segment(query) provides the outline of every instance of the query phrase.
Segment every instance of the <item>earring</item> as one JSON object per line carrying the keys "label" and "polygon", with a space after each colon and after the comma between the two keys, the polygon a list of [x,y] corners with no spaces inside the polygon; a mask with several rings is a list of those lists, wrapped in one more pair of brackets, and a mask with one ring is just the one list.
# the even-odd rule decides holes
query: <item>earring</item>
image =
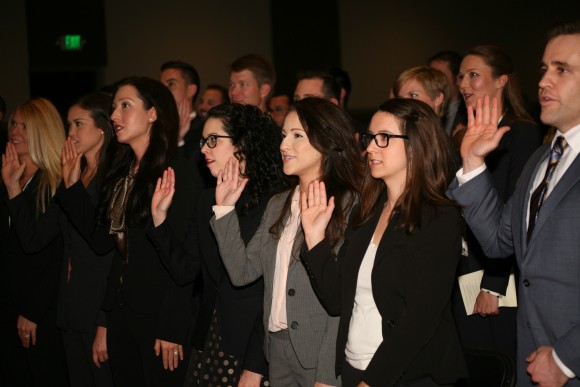
{"label": "earring", "polygon": [[100,130],[100,134],[103,135],[104,135],[104,131],[102,130]]}

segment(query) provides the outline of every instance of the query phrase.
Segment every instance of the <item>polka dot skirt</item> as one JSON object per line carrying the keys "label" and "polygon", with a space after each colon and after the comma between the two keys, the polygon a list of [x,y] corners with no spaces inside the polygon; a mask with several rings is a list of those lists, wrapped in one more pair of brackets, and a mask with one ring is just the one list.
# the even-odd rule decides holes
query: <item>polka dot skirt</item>
{"label": "polka dot skirt", "polygon": [[[219,328],[215,310],[206,341],[205,349],[202,351],[194,349],[189,367],[185,386],[230,387],[236,387],[240,379],[242,358],[226,354],[221,350],[222,344],[222,339],[219,333]],[[267,377],[262,378],[261,386],[270,387]]]}

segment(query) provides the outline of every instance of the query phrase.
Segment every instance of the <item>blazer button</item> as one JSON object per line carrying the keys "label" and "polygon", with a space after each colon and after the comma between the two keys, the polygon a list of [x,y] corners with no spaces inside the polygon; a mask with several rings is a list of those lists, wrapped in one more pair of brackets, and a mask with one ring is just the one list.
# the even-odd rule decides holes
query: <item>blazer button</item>
{"label": "blazer button", "polygon": [[291,323],[291,328],[295,330],[297,329],[299,325],[298,322],[295,321]]}
{"label": "blazer button", "polygon": [[530,285],[530,283],[528,279],[524,279],[523,281],[523,285],[526,287],[529,287]]}
{"label": "blazer button", "polygon": [[394,328],[395,326],[395,321],[393,320],[387,320],[387,322],[386,323],[389,328]]}
{"label": "blazer button", "polygon": [[295,294],[295,290],[293,289],[289,289],[287,294],[289,295],[287,296],[293,297]]}

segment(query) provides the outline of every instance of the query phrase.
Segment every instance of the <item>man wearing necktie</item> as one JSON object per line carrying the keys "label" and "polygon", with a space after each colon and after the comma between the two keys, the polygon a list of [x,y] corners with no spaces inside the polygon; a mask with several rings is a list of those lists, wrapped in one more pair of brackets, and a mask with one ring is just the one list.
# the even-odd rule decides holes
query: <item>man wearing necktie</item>
{"label": "man wearing necktie", "polygon": [[468,130],[461,146],[463,165],[447,194],[463,205],[464,217],[489,257],[504,257],[515,254],[520,271],[517,329],[518,386],[527,386],[536,383],[542,386],[580,386],[580,162],[577,156],[580,150],[580,22],[558,24],[549,34],[542,62],[542,77],[539,83],[539,95],[542,122],[558,129],[554,140],[538,149],[530,158],[520,177],[515,191],[508,203],[503,205],[493,188],[492,181],[484,162],[485,156],[497,147],[500,139],[509,128],[497,128],[498,116],[495,102],[488,99],[478,101],[475,114],[470,108]]}

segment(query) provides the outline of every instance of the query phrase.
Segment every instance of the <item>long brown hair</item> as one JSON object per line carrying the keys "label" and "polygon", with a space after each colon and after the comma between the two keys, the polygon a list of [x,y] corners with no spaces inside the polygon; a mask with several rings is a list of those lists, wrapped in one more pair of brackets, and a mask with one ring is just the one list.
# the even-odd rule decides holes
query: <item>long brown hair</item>
{"label": "long brown hair", "polygon": [[[391,220],[396,213],[398,222],[397,227],[402,227],[410,233],[421,225],[422,210],[425,206],[432,209],[440,205],[456,205],[456,203],[446,197],[445,192],[453,176],[455,169],[454,152],[449,138],[441,127],[440,121],[430,106],[419,100],[395,98],[388,101],[379,106],[378,112],[391,114],[398,120],[401,133],[409,137],[405,142],[406,157],[408,161],[405,188],[396,203],[391,215]],[[369,219],[376,210],[381,201],[381,196],[386,194],[386,187],[383,181],[372,177],[369,165],[367,161],[363,180],[360,210],[353,220],[353,226],[358,227]]]}
{"label": "long brown hair", "polygon": [[[362,161],[351,120],[345,111],[331,102],[320,98],[306,98],[295,102],[292,108],[298,115],[299,120],[307,134],[310,144],[322,155],[321,166],[321,179],[325,184],[328,197],[334,196],[336,206],[329,224],[326,230],[326,236],[333,247],[343,239],[350,212],[360,193],[360,184],[362,173]],[[278,239],[284,227],[284,222],[290,210],[292,196],[290,193],[279,217],[269,231]]]}
{"label": "long brown hair", "polygon": [[479,56],[491,69],[493,77],[497,78],[503,75],[507,76],[508,80],[502,92],[503,108],[504,119],[509,122],[520,121],[535,123],[532,118],[526,110],[519,84],[510,56],[500,47],[492,45],[479,45],[467,51],[466,56],[469,55]]}

